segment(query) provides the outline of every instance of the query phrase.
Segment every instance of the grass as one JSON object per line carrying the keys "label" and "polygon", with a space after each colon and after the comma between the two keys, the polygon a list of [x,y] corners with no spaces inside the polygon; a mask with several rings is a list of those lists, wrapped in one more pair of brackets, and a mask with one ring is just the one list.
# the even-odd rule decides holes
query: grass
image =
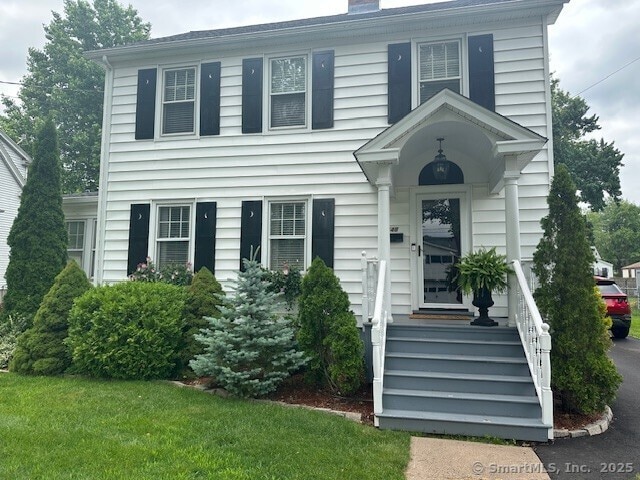
{"label": "grass", "polygon": [[637,308],[632,311],[632,318],[630,330],[630,336],[640,339],[640,312]]}
{"label": "grass", "polygon": [[225,399],[159,382],[100,381],[77,378],[24,377],[8,373],[0,376],[0,478],[23,479],[295,479],[402,479],[409,457],[409,435],[405,433],[382,431],[327,414],[235,399]]}

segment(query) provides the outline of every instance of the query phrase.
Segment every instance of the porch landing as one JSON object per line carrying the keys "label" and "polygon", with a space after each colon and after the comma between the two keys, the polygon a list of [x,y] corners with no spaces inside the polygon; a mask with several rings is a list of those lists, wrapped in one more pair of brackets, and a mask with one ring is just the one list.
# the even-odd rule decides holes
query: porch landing
{"label": "porch landing", "polygon": [[[394,316],[394,323],[388,325],[387,332],[382,400],[382,412],[375,416],[379,428],[415,431],[428,433],[485,436],[534,441],[548,441],[548,428],[542,423],[542,412],[516,328],[503,326],[491,327],[469,326],[469,320],[413,319]],[[500,319],[502,324],[506,324],[506,319]]]}

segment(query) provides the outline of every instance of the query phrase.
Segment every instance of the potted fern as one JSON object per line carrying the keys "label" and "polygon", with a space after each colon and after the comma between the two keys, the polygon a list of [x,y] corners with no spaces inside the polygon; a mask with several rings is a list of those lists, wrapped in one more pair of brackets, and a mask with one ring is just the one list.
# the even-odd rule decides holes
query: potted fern
{"label": "potted fern", "polygon": [[488,309],[493,305],[492,292],[501,293],[507,290],[507,275],[513,271],[506,261],[506,257],[496,253],[495,247],[487,250],[483,248],[463,256],[456,265],[457,271],[455,280],[463,293],[468,294],[473,293],[473,299],[472,304],[478,308],[480,315],[470,324],[484,326],[498,326],[496,322],[488,316]]}

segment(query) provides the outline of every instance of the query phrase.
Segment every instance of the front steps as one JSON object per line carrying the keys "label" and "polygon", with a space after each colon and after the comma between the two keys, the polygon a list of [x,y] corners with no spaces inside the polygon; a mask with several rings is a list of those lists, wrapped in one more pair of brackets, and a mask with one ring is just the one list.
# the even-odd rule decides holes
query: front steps
{"label": "front steps", "polygon": [[389,324],[387,332],[383,400],[383,412],[376,416],[380,428],[416,431],[428,433],[485,436],[544,442],[548,441],[548,429],[542,423],[541,409],[516,329],[505,327],[478,327],[463,325],[441,325]]}

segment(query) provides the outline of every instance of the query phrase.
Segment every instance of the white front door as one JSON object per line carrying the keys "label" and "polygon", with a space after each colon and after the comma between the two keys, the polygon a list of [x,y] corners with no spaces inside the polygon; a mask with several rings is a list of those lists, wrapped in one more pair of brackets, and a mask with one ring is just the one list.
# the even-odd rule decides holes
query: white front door
{"label": "white front door", "polygon": [[469,237],[467,200],[464,191],[438,194],[419,194],[416,198],[416,246],[414,258],[417,262],[417,283],[415,290],[418,308],[463,308],[463,298],[452,281],[455,273],[454,267],[463,253],[468,250]]}

